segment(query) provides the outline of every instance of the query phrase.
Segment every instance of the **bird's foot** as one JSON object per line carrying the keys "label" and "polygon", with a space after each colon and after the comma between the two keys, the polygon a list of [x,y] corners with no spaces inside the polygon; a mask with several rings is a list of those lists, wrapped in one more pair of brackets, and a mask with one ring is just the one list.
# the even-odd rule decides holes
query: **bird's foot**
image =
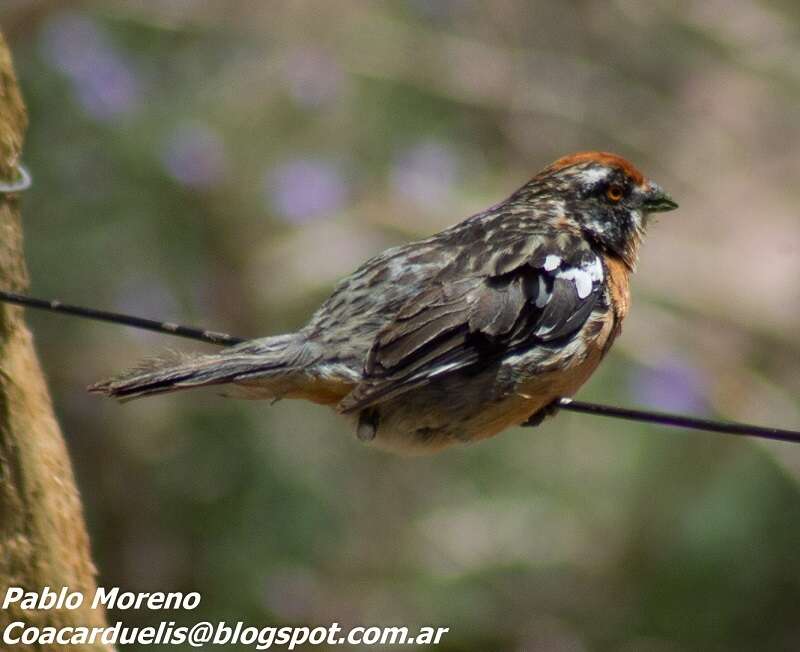
{"label": "bird's foot", "polygon": [[363,442],[369,442],[375,439],[380,419],[378,410],[372,409],[365,409],[359,414],[359,418],[356,433],[358,439]]}
{"label": "bird's foot", "polygon": [[529,417],[526,421],[521,424],[522,427],[537,427],[548,417],[555,416],[559,410],[559,399],[555,399],[554,401],[539,410]]}

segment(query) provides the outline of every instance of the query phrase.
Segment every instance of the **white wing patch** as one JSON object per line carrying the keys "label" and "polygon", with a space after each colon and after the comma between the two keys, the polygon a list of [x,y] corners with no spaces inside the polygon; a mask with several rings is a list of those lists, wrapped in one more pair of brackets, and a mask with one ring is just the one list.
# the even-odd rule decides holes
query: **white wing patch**
{"label": "white wing patch", "polygon": [[581,299],[588,297],[592,290],[595,282],[599,282],[603,280],[603,268],[599,257],[595,256],[591,261],[587,261],[579,267],[570,267],[560,270],[556,273],[556,277],[571,281],[575,284],[578,296]]}
{"label": "white wing patch", "polygon": [[561,262],[561,257],[552,254],[546,256],[544,264],[544,271],[552,271],[556,269],[560,266]]}

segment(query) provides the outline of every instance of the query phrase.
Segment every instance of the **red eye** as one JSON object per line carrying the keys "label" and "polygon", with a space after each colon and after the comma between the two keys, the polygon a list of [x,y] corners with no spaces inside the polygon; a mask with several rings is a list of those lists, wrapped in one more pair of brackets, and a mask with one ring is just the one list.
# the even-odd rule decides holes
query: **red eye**
{"label": "red eye", "polygon": [[613,202],[619,202],[622,198],[624,194],[624,190],[621,185],[616,184],[612,184],[607,188],[606,195],[609,200]]}

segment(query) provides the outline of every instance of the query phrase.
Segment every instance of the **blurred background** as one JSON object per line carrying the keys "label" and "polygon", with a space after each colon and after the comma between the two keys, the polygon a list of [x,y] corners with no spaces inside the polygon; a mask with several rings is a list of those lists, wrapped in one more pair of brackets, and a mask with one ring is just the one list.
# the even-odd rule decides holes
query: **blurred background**
{"label": "blurred background", "polygon": [[[625,155],[672,193],[682,206],[652,226],[633,285],[634,305],[623,336],[579,398],[798,428],[800,421],[800,5],[790,0],[554,2],[448,0],[372,2],[212,2],[173,0],[83,3],[4,0],[0,25],[10,41],[31,120],[24,157],[36,180],[22,207],[33,294],[255,337],[299,328],[338,278],[387,246],[435,232],[501,199],[558,156],[577,150],[606,149]],[[671,652],[798,649],[800,641],[800,448],[563,413],[538,429],[515,429],[484,443],[424,458],[399,458],[363,447],[339,419],[322,407],[288,401],[272,406],[188,393],[121,405],[86,394],[84,387],[167,347],[195,351],[203,345],[65,317],[29,314],[82,490],[101,584],[133,591],[200,591],[202,606],[176,620],[249,620],[251,624],[380,624],[449,626],[442,650]],[[131,624],[157,624],[163,614],[144,611],[110,615]]]}

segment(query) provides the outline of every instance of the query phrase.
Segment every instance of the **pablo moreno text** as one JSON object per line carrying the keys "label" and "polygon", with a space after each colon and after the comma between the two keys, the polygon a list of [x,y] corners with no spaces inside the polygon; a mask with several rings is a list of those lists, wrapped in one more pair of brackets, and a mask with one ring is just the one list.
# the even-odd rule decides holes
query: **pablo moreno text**
{"label": "pablo moreno text", "polygon": [[[99,607],[121,610],[193,610],[200,604],[201,598],[200,594],[195,592],[184,593],[180,592],[124,592],[117,587],[107,588],[99,586],[91,597],[90,607],[94,609]],[[3,610],[13,606],[25,610],[77,609],[84,605],[87,596],[80,592],[70,590],[65,586],[58,590],[46,586],[40,591],[27,591],[21,587],[9,587],[6,591],[2,604]]]}

